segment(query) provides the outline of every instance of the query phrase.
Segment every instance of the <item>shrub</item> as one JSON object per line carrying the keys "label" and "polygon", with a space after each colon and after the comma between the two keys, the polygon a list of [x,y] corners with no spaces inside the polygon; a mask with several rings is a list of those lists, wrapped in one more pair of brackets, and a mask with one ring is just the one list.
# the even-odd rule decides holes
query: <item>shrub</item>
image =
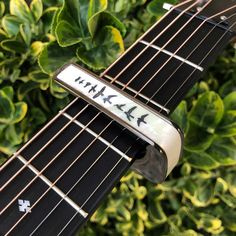
{"label": "shrub", "polygon": [[[130,235],[182,235],[218,235],[223,236],[236,234],[236,105],[236,59],[235,50],[230,46],[200,82],[196,84],[171,116],[185,132],[186,141],[184,149],[184,155],[178,166],[163,184],[155,185],[150,183],[131,171],[124,177],[92,217],[90,222],[80,235]],[[161,7],[162,0],[147,1],[143,0],[117,0],[89,1],[33,0],[29,5],[23,0],[10,0],[10,2],[0,1],[0,117],[0,161],[2,162],[9,156],[52,116],[68,103],[70,96],[52,81],[52,75],[58,67],[69,61],[76,62],[96,72],[103,70],[111,63],[143,32],[163,14]]]}

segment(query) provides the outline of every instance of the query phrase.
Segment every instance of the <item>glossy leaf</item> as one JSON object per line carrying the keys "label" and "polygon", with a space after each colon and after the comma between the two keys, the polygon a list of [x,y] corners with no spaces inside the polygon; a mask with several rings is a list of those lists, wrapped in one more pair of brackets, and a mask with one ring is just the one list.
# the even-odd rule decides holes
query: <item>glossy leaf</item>
{"label": "glossy leaf", "polygon": [[39,20],[43,13],[43,5],[42,0],[33,0],[30,5],[30,9],[35,21],[37,22]]}
{"label": "glossy leaf", "polygon": [[11,122],[13,124],[17,123],[22,120],[25,116],[27,112],[27,104],[24,102],[19,102],[14,104],[15,108],[15,113],[13,115]]}
{"label": "glossy leaf", "polygon": [[124,47],[122,38],[119,31],[115,28],[111,26],[105,26],[99,33],[95,40],[97,46],[89,50],[85,50],[87,49],[83,47],[78,48],[77,52],[77,56],[83,63],[96,70],[100,70],[105,68],[109,65],[124,51]]}
{"label": "glossy leaf", "polygon": [[40,67],[44,73],[51,74],[51,75],[58,69],[65,64],[73,61],[76,52],[74,47],[61,48],[56,42],[53,42],[45,46],[40,55],[38,60]]}
{"label": "glossy leaf", "polygon": [[189,164],[193,167],[198,169],[207,170],[211,170],[216,168],[219,167],[219,163],[212,158],[209,154],[203,152],[199,152],[197,153],[192,153],[190,154],[186,157]]}
{"label": "glossy leaf", "polygon": [[235,91],[231,93],[226,96],[223,101],[224,101],[225,110],[236,110],[236,91]]}
{"label": "glossy leaf", "polygon": [[10,0],[10,13],[13,15],[17,16],[17,17],[25,22],[28,22],[33,23],[33,18],[29,8],[25,0]]}
{"label": "glossy leaf", "polygon": [[4,92],[5,91],[0,90],[0,123],[9,123],[11,120],[15,111],[15,109],[14,105],[11,100],[11,98],[7,96]]}
{"label": "glossy leaf", "polygon": [[214,141],[213,145],[208,149],[207,153],[211,155],[211,157],[219,163],[224,166],[231,165],[235,165],[236,163],[236,151],[235,144],[234,144],[229,140],[231,139],[219,139],[215,141]]}
{"label": "glossy leaf", "polygon": [[232,137],[236,135],[236,110],[230,110],[232,111],[227,111],[224,116],[222,121],[217,129],[217,134],[221,135],[223,137]]}
{"label": "glossy leaf", "polygon": [[196,104],[192,109],[189,115],[189,119],[197,125],[201,127],[214,130],[216,127],[220,122],[223,116],[224,112],[224,105],[219,95],[214,92],[206,92],[199,98]]}
{"label": "glossy leaf", "polygon": [[21,20],[15,16],[9,15],[5,15],[2,19],[2,26],[3,28],[10,37],[12,36],[16,36],[18,33],[20,29],[20,24],[22,24],[22,20]]}

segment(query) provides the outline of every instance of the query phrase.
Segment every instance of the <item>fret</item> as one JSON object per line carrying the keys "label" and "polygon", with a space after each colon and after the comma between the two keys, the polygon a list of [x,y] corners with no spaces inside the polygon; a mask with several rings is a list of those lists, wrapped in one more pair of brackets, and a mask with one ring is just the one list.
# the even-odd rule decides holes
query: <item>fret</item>
{"label": "fret", "polygon": [[[81,123],[76,120],[74,121],[73,122],[86,131],[94,137],[96,138],[106,145],[109,145],[110,143],[101,137],[90,129],[89,128],[85,128],[85,126]],[[129,163],[132,159],[131,158],[125,155],[118,149],[112,145],[109,147],[119,154],[124,156],[124,157]],[[64,116],[70,120],[72,120],[72,117],[66,113],[62,113]]]}
{"label": "fret", "polygon": [[46,184],[54,191],[60,196],[70,205],[85,218],[88,216],[88,213],[87,213],[80,207],[67,196],[56,186],[47,178],[38,171],[35,167],[30,164],[27,164],[27,160],[26,160],[21,156],[16,157],[25,165],[39,178]]}
{"label": "fret", "polygon": [[201,71],[205,70],[204,69],[196,64],[188,60],[173,53],[159,47],[155,45],[149,43],[143,40],[138,41],[148,46],[152,47],[158,51],[160,51],[166,54],[183,62],[184,63],[185,63]]}

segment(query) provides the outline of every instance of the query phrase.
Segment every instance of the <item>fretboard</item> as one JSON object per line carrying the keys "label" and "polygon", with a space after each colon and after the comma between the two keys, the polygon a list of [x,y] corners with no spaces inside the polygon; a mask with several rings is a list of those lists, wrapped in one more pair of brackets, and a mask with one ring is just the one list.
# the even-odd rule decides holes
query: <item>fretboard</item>
{"label": "fretboard", "polygon": [[206,21],[204,17],[198,16],[193,17],[193,14],[187,13],[182,14],[180,11],[176,10],[169,14],[136,42],[130,49],[102,74],[104,79],[111,82],[139,100],[157,110],[166,113],[172,112],[196,82],[202,75],[228,43],[235,34],[222,24],[208,20]]}
{"label": "fretboard", "polygon": [[[0,222],[0,235],[72,235],[78,227],[84,224],[94,211],[104,197],[132,164],[136,157],[145,150],[147,144],[103,113],[99,111],[80,98],[77,98],[58,114],[55,118],[21,149],[6,163],[1,167],[0,182],[1,190],[0,207],[1,211]],[[137,99],[158,111],[168,114],[177,106],[179,102],[214,60],[234,34],[224,25],[211,21],[206,21],[203,17],[197,16],[192,19],[190,23],[184,26],[195,13],[183,13],[177,9],[169,13],[165,18],[153,27],[110,67],[101,76],[114,84]],[[89,89],[96,90],[95,86]]]}

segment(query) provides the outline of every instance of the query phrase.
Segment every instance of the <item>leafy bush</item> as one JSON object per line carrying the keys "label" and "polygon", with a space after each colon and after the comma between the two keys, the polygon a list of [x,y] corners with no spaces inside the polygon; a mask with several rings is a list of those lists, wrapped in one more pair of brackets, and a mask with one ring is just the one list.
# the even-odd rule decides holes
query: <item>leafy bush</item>
{"label": "leafy bush", "polygon": [[[201,81],[194,87],[172,115],[172,117],[185,132],[186,140],[183,157],[178,166],[163,184],[153,185],[135,173],[129,172],[113,190],[106,200],[92,217],[87,227],[82,231],[80,235],[130,235],[165,235],[174,236],[217,235],[223,236],[236,234],[236,82],[236,54],[233,48],[229,47]],[[66,92],[52,81],[52,75],[58,67],[69,61],[76,62],[97,72],[105,68],[111,63],[143,32],[163,14],[161,7],[162,0],[155,0],[147,2],[143,0],[109,0],[92,0],[88,1],[70,0],[66,1],[56,0],[33,0],[29,5],[23,0],[10,0],[10,2],[0,1],[0,117],[0,161],[2,162],[10,155],[38,129],[60,109],[66,105],[70,98]],[[164,1],[174,3],[174,1]]]}

